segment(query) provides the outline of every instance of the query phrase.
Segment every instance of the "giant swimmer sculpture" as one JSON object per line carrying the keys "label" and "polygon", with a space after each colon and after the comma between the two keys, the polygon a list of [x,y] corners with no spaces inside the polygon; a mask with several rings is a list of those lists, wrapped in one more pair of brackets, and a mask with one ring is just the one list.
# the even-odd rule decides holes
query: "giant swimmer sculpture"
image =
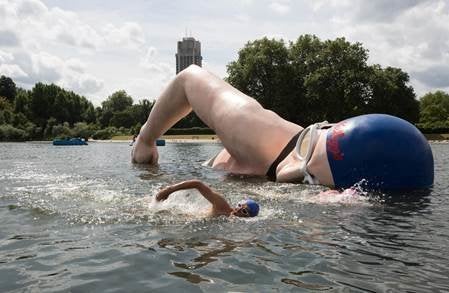
{"label": "giant swimmer sculpture", "polygon": [[142,127],[132,152],[132,161],[136,163],[145,163],[156,164],[159,159],[155,141],[178,121],[193,110],[202,121],[215,131],[224,146],[223,150],[206,163],[213,168],[224,170],[238,174],[261,175],[277,182],[293,182],[325,185],[334,188],[348,188],[362,181],[365,187],[382,191],[395,190],[425,189],[432,186],[434,177],[433,157],[431,149],[427,141],[417,128],[408,122],[393,116],[381,114],[369,114],[350,118],[334,124],[325,122],[317,123],[305,128],[285,120],[272,111],[265,109],[255,100],[239,91],[226,82],[198,66],[192,65],[177,75],[158,98],[146,122]]}

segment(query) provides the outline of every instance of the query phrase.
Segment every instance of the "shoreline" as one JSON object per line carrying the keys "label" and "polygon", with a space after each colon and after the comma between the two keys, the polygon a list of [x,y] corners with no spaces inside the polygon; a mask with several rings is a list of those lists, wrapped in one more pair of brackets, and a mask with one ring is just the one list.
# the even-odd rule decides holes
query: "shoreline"
{"label": "shoreline", "polygon": [[[221,142],[217,135],[163,135],[160,139],[164,140],[171,143],[221,143]],[[131,143],[134,137],[130,136],[115,136],[108,140],[89,140],[88,142],[92,141],[99,142],[127,142]]]}
{"label": "shoreline", "polygon": [[[163,139],[169,143],[221,143],[221,141],[217,135],[164,135],[159,139]],[[87,142],[92,142],[105,143],[109,142],[126,143],[131,143],[133,140],[133,136],[115,136],[110,139],[102,140],[89,139]],[[435,135],[425,135],[429,143],[436,144],[449,144],[449,134],[439,134]],[[0,142],[7,143],[34,142],[35,143],[51,143],[53,140],[32,140],[28,141],[2,141]]]}

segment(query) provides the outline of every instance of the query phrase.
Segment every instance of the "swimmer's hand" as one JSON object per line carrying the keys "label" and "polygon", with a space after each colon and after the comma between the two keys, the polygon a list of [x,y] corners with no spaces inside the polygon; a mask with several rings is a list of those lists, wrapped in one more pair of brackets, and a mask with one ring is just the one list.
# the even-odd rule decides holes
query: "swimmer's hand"
{"label": "swimmer's hand", "polygon": [[169,195],[175,191],[172,187],[173,186],[168,186],[159,191],[156,195],[156,201],[158,201],[158,202],[166,200],[169,196]]}
{"label": "swimmer's hand", "polygon": [[155,143],[148,143],[142,140],[140,135],[138,136],[134,144],[131,154],[132,161],[133,163],[146,164],[157,164],[158,160],[158,152]]}

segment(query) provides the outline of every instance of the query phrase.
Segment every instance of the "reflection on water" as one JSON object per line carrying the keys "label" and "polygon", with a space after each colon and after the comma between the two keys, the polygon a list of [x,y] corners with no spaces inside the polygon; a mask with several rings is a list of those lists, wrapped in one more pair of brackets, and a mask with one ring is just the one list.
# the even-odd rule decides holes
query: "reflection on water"
{"label": "reflection on water", "polygon": [[[449,145],[433,145],[436,165],[436,184],[431,191],[390,196],[374,194],[359,196],[349,193],[330,196],[323,187],[291,184],[276,184],[259,177],[235,176],[205,168],[200,164],[221,149],[219,144],[170,144],[160,149],[160,166],[132,165],[129,157],[130,147],[125,143],[92,143],[86,147],[54,147],[46,143],[2,143],[0,147],[0,264],[0,288],[4,291],[108,291],[112,290],[137,292],[158,291],[329,291],[367,291],[372,292],[397,291],[430,292],[449,290],[447,275],[449,268],[448,250],[449,228],[448,219]],[[178,191],[163,203],[154,203],[153,194],[168,184],[192,178],[204,180],[234,204],[246,197],[255,198],[261,205],[260,216],[251,219],[219,217],[215,218],[205,217],[203,212],[209,208],[208,202],[195,191]]]}

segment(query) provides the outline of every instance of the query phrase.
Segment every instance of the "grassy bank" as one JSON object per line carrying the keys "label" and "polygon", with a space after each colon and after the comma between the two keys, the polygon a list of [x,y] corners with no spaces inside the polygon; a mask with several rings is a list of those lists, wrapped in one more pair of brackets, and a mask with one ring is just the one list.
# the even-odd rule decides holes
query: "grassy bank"
{"label": "grassy bank", "polygon": [[[197,135],[165,135],[160,138],[165,139],[169,141],[184,141],[188,140],[189,141],[193,141],[198,140],[198,141],[202,140],[219,141],[217,136],[215,135],[201,134]],[[127,140],[132,141],[133,136],[116,136],[112,137],[112,140]]]}
{"label": "grassy bank", "polygon": [[[166,135],[162,136],[162,139],[165,139],[169,141],[196,141],[194,140],[202,141],[206,140],[215,141],[219,141],[218,137],[215,135],[200,134],[198,135]],[[449,140],[449,133],[447,134],[424,134],[424,135],[428,140],[435,141]],[[110,140],[125,140],[132,141],[133,136],[129,136],[123,135],[125,136],[115,136]]]}
{"label": "grassy bank", "polygon": [[425,137],[429,140],[438,141],[445,140],[449,140],[449,134],[424,134]]}

